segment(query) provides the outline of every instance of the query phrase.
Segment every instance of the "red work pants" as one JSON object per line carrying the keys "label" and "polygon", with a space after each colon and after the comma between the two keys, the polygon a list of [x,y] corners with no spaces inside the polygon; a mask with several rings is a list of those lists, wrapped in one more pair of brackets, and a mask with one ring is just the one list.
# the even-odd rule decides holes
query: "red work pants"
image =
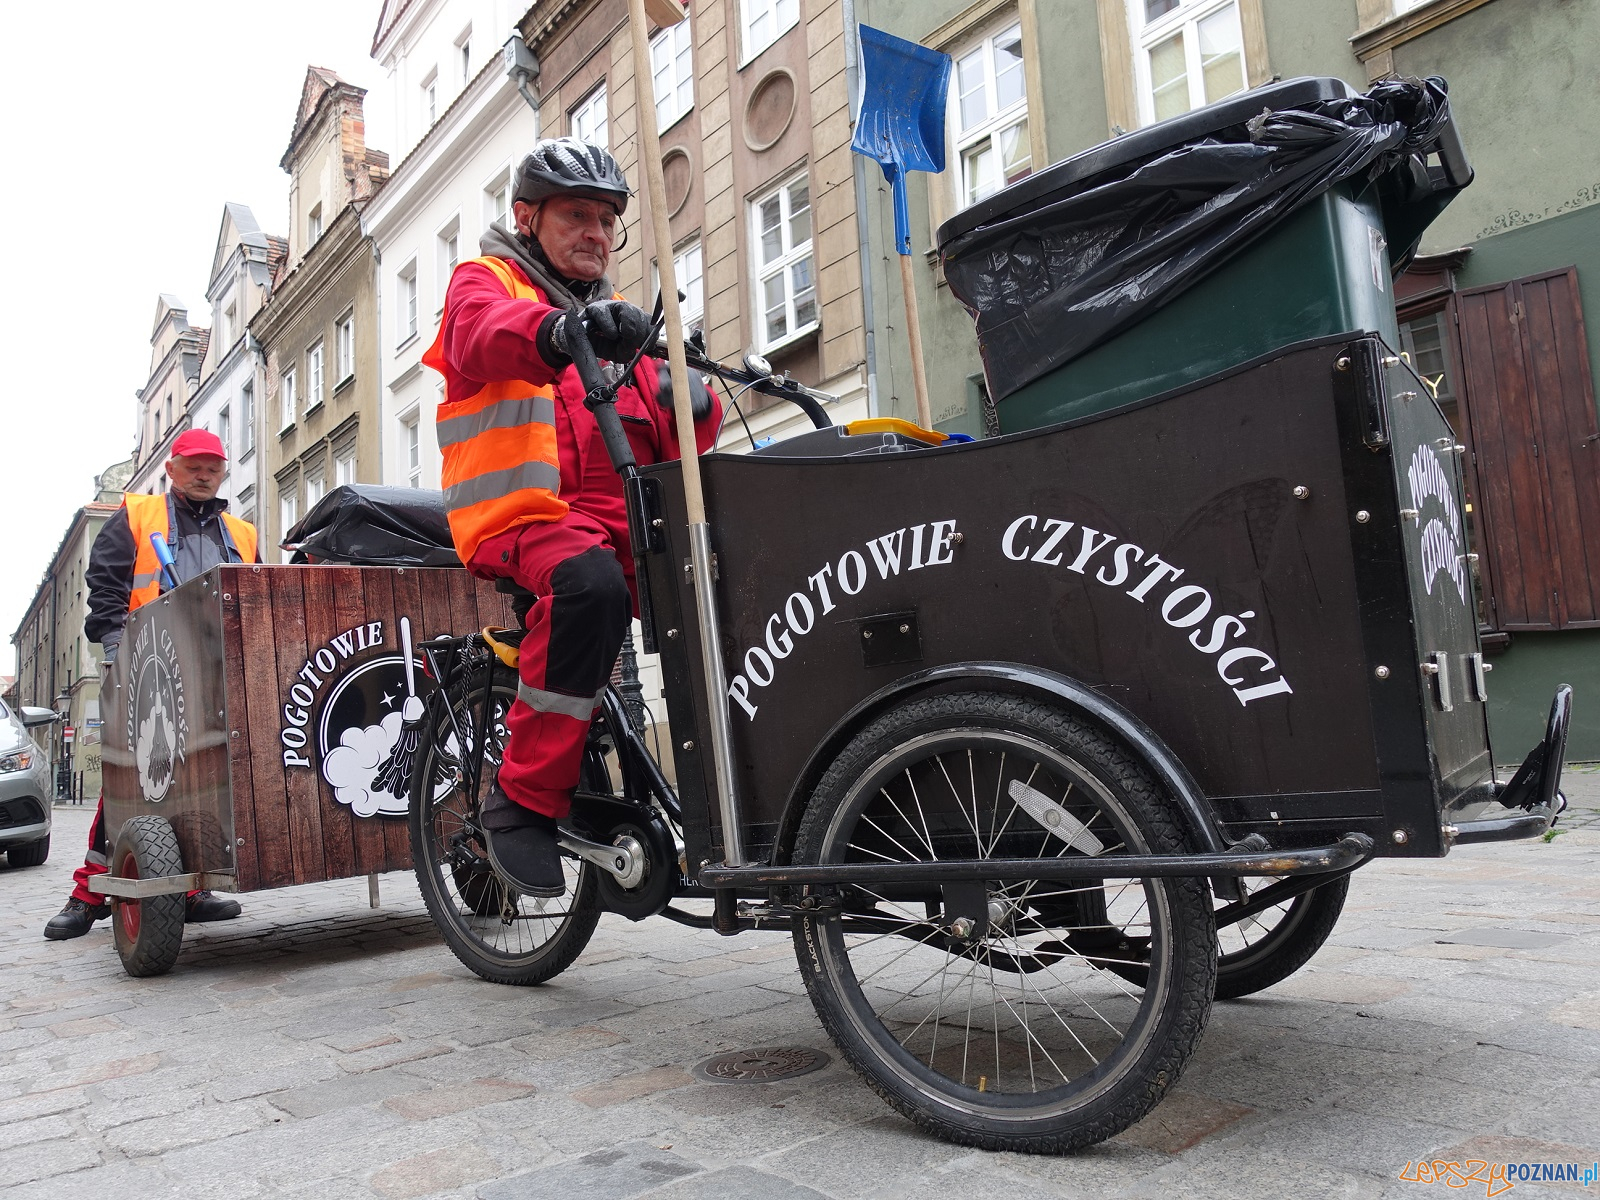
{"label": "red work pants", "polygon": [[499,785],[511,801],[553,818],[566,817],[578,781],[584,745],[632,614],[631,581],[621,559],[630,559],[625,549],[620,556],[607,529],[597,520],[574,509],[559,521],[525,524],[482,542],[469,565],[475,575],[511,578],[538,596],[526,620],[527,632],[521,646],[518,695],[506,720],[508,738],[498,775]]}
{"label": "red work pants", "polygon": [[71,897],[93,906],[107,904],[107,898],[90,890],[87,885],[91,878],[108,870],[109,848],[106,844],[102,796],[97,803],[97,809],[88,835],[88,846],[83,864],[76,869],[73,876],[74,884]]}

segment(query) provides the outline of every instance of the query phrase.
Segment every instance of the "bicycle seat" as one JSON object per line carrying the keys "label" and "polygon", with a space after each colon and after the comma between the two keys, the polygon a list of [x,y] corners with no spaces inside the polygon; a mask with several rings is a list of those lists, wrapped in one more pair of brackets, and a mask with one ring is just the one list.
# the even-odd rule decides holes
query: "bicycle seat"
{"label": "bicycle seat", "polygon": [[495,583],[495,590],[499,593],[511,597],[511,607],[518,624],[526,629],[528,616],[537,599],[536,593],[524,587],[514,579],[507,577],[498,577]]}
{"label": "bicycle seat", "polygon": [[507,577],[498,577],[495,582],[495,589],[498,593],[510,596],[515,600],[520,599],[526,599],[530,602],[538,598],[536,593],[524,587],[514,579]]}

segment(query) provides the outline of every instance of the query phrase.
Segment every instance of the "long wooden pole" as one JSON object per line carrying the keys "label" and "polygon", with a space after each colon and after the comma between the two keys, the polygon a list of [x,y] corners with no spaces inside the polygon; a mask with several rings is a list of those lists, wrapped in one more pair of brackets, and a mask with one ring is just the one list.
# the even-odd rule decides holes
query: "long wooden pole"
{"label": "long wooden pole", "polygon": [[653,18],[658,25],[674,25],[687,16],[676,0],[648,0],[629,0],[634,70],[635,106],[641,165],[646,181],[652,238],[657,260],[683,481],[700,642],[710,719],[710,737],[725,862],[730,866],[744,863],[742,818],[736,790],[728,712],[727,683],[716,609],[715,575],[698,458],[669,219],[654,100],[647,20]]}
{"label": "long wooden pole", "polygon": [[932,431],[933,425],[925,366],[912,258],[910,254],[899,254],[913,374],[913,379],[919,426]]}

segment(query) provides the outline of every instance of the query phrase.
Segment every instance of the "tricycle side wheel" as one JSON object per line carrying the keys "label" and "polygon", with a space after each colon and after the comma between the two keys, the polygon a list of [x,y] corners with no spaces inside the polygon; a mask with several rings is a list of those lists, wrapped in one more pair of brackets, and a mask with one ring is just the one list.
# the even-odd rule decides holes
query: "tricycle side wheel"
{"label": "tricycle side wheel", "polygon": [[[991,1149],[1060,1154],[1110,1138],[1150,1112],[1179,1076],[1205,1030],[1215,979],[1215,926],[1205,881],[1192,878],[1131,880],[1050,879],[1047,872],[1032,881],[964,886],[868,885],[807,889],[821,907],[795,924],[800,970],[820,1018],[844,1055],[888,1103],[940,1138]],[[1124,748],[1064,709],[1005,695],[976,692],[912,700],[875,719],[851,741],[817,786],[801,824],[793,857],[796,863],[870,863],[981,858],[1057,858],[1194,851],[1174,802]],[[1132,953],[1149,962],[1149,983],[1140,991],[1121,979],[1108,964]]]}
{"label": "tricycle side wheel", "polygon": [[[1299,970],[1315,955],[1333,931],[1348,892],[1349,876],[1343,876],[1312,890],[1290,898],[1240,922],[1218,927],[1219,954],[1215,998],[1221,1000],[1237,999],[1271,987]],[[1143,987],[1149,971],[1143,962],[1115,962],[1111,968],[1128,981]],[[1272,877],[1255,877],[1243,879],[1246,897],[1279,881]]]}
{"label": "tricycle side wheel", "polygon": [[[1289,977],[1307,963],[1331,935],[1345,903],[1350,881],[1347,875],[1299,895],[1235,925],[1219,929],[1218,980],[1215,995],[1218,1000],[1235,999],[1261,991]],[[1267,878],[1246,880],[1246,895],[1276,881]]]}
{"label": "tricycle side wheel", "polygon": [[[185,895],[180,892],[137,899],[113,898],[112,926],[115,946],[126,972],[135,978],[166,974],[176,962],[181,945],[185,915]],[[114,876],[127,879],[147,879],[184,873],[176,832],[165,818],[147,815],[129,819],[121,828],[112,851],[111,865]]]}
{"label": "tricycle side wheel", "polygon": [[527,897],[508,885],[490,866],[478,821],[481,802],[491,787],[506,739],[505,717],[516,696],[517,676],[510,668],[496,667],[490,690],[491,711],[478,794],[470,795],[465,784],[458,727],[470,742],[482,704],[482,676],[477,672],[434,700],[412,774],[409,822],[415,872],[427,909],[453,953],[472,971],[491,982],[515,985],[541,984],[570,966],[590,940],[600,918],[594,867],[565,857],[566,895],[550,899]]}

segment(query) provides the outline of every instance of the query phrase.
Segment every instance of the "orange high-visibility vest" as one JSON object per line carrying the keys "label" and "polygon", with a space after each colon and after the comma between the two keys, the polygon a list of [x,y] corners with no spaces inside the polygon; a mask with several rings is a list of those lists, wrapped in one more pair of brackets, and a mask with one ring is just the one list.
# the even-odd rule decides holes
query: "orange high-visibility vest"
{"label": "orange high-visibility vest", "polygon": [[[133,581],[129,599],[130,612],[160,596],[160,565],[149,535],[158,531],[170,541],[174,531],[169,528],[167,496],[126,493],[124,502],[136,550]],[[253,525],[224,511],[221,517],[243,563],[253,563],[257,557],[257,531]]]}
{"label": "orange high-visibility vest", "polygon": [[[570,506],[559,498],[560,470],[555,422],[555,391],[552,385],[537,386],[521,379],[490,382],[466,399],[446,395],[437,408],[437,436],[442,455],[442,486],[454,543],[463,562],[468,562],[484,540],[522,524],[560,520]],[[513,298],[545,302],[544,296],[497,257],[470,260],[490,270]],[[442,344],[450,316],[447,304],[436,340],[421,361],[442,373],[444,364]]]}

